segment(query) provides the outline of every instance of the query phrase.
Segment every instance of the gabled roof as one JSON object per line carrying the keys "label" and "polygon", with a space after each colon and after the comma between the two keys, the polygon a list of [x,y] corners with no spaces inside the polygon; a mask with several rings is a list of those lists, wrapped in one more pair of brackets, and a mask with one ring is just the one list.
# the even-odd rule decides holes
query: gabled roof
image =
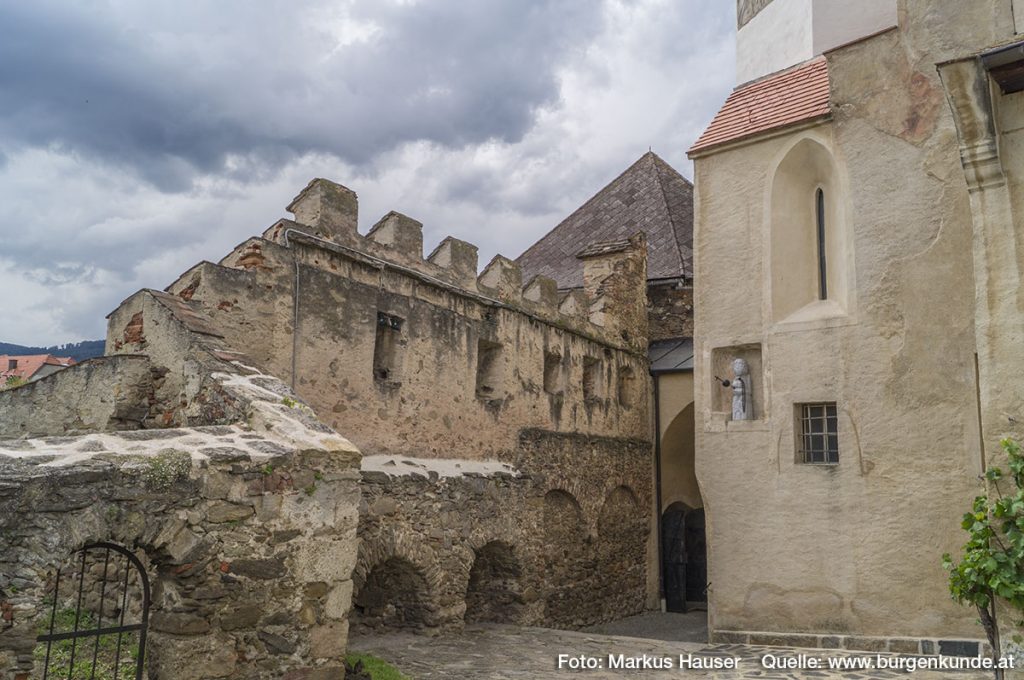
{"label": "gabled roof", "polygon": [[648,279],[692,278],[693,198],[693,185],[652,151],[648,152],[519,257],[516,262],[522,267],[524,282],[539,274],[554,279],[560,289],[582,287],[582,263],[576,255],[595,242],[608,242],[627,239],[639,231],[645,232],[648,246]]}
{"label": "gabled roof", "polygon": [[757,134],[826,116],[831,112],[829,101],[830,92],[827,60],[823,55],[792,68],[743,85],[734,90],[702,135],[688,151],[690,156],[698,155],[713,147]]}
{"label": "gabled roof", "polygon": [[[15,376],[24,380],[29,380],[45,365],[65,367],[74,365],[76,362],[71,357],[57,357],[47,354],[42,355],[0,355],[0,383],[5,382],[10,376]],[[17,368],[9,369],[11,360],[17,361]]]}

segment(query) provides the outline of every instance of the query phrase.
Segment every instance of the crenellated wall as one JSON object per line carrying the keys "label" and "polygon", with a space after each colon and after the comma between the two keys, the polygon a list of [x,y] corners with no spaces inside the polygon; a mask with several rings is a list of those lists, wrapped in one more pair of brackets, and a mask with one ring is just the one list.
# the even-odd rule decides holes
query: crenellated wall
{"label": "crenellated wall", "polygon": [[[167,367],[147,426],[186,425],[196,416],[203,373],[188,369],[193,344],[200,343],[283,380],[330,426],[388,471],[364,466],[359,530],[362,543],[353,581],[360,630],[399,626],[431,632],[460,628],[467,618],[577,627],[639,612],[657,603],[657,577],[653,531],[653,465],[650,441],[645,236],[594,245],[579,253],[585,272],[585,289],[560,294],[554,281],[540,276],[525,282],[516,263],[498,255],[478,274],[477,247],[448,236],[424,259],[421,223],[391,211],[363,236],[356,232],[358,205],[354,191],[317,178],[288,206],[296,219],[278,221],[260,236],[245,241],[217,263],[200,262],[162,292],[144,291],[127,300],[109,316],[107,351],[111,354],[146,354],[155,365]],[[555,496],[580,511],[580,522],[567,524],[547,506]],[[572,528],[562,535],[548,524]],[[558,557],[571,544],[573,554]]]}
{"label": "crenellated wall", "polygon": [[[353,192],[325,180],[314,180],[289,207],[297,221],[281,220],[259,237],[243,242],[217,264],[202,262],[170,285],[167,292],[200,308],[229,346],[243,348],[252,364],[285,380],[331,425],[369,453],[393,453],[423,457],[506,458],[522,428],[648,439],[648,383],[646,376],[645,250],[642,235],[581,254],[589,281],[586,291],[560,295],[554,282],[541,276],[523,283],[518,267],[508,258],[497,256],[477,275],[476,247],[449,236],[423,260],[421,223],[390,212],[363,237],[355,232],[356,201]],[[143,345],[129,337],[133,315],[123,307],[111,316],[108,352],[140,352]]]}

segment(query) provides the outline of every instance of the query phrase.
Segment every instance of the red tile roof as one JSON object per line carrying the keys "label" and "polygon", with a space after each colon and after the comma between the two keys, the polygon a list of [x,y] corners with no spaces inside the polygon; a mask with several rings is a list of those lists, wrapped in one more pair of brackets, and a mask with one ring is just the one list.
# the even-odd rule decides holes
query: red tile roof
{"label": "red tile roof", "polygon": [[698,155],[710,148],[760,133],[828,115],[831,111],[829,103],[829,78],[826,58],[821,56],[790,69],[741,86],[734,90],[705,131],[688,151],[690,156]]}
{"label": "red tile roof", "polygon": [[[15,376],[27,381],[31,379],[44,365],[51,365],[65,367],[75,365],[75,360],[69,357],[56,357],[52,355],[47,354],[43,355],[0,355],[0,383],[5,382],[10,376]],[[17,362],[17,368],[9,368],[12,359]]]}

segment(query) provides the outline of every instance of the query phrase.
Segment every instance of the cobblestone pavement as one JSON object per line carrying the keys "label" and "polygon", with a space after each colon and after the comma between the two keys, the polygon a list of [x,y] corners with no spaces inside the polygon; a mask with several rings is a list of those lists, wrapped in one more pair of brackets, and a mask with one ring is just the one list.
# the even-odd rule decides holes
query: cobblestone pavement
{"label": "cobblestone pavement", "polygon": [[[846,652],[840,652],[662,641],[533,628],[488,625],[468,627],[463,635],[432,638],[410,634],[391,634],[369,637],[353,637],[350,641],[350,650],[374,654],[392,663],[414,680],[513,680],[579,677],[586,680],[604,680],[623,677],[668,678],[698,677],[711,679],[756,678],[766,680],[847,680],[911,678],[915,680],[938,680],[942,678],[960,680],[988,680],[992,673],[984,671],[948,671],[918,670],[909,677],[906,670],[829,670],[829,660],[860,658],[874,662],[875,654],[859,656]],[[673,668],[654,670],[615,669],[611,667],[620,654],[625,659],[671,660]],[[597,666],[587,671],[557,667],[560,653],[577,659],[581,656]],[[766,655],[792,662],[802,662],[805,667],[798,670],[768,669],[761,663]],[[714,668],[679,668],[681,658]],[[821,667],[813,669],[811,659],[817,660]],[[881,655],[887,659],[901,658],[891,655]]]}
{"label": "cobblestone pavement", "polygon": [[650,612],[583,629],[586,633],[670,641],[704,643],[708,640],[707,611],[692,611],[688,613]]}

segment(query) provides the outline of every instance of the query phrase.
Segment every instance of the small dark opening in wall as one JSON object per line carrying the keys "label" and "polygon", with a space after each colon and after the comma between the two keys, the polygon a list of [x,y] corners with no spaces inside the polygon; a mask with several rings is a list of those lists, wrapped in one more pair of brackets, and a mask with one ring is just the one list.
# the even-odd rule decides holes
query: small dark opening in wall
{"label": "small dark opening in wall", "polygon": [[828,299],[827,274],[826,247],[826,227],[825,198],[823,190],[820,187],[816,192],[816,216],[818,259],[818,277],[819,299],[824,300]]}
{"label": "small dark opening in wall", "polygon": [[602,364],[601,360],[593,357],[585,357],[583,364],[583,389],[584,399],[588,401],[593,400],[599,400],[601,397],[601,380]]}
{"label": "small dark opening in wall", "polygon": [[476,383],[476,396],[489,399],[499,397],[501,388],[502,366],[501,358],[502,346],[498,343],[480,338],[478,345]]}
{"label": "small dark opening in wall", "polygon": [[397,382],[398,378],[402,340],[402,328],[404,324],[404,319],[378,311],[377,319],[373,366],[374,380],[388,382]]}
{"label": "small dark opening in wall", "polygon": [[18,368],[18,360],[16,359],[9,359],[8,362],[8,370],[14,370]]}
{"label": "small dark opening in wall", "polygon": [[618,377],[618,400],[621,406],[627,408],[631,408],[634,404],[634,400],[636,377],[632,368],[627,366],[620,366]]}
{"label": "small dark opening in wall", "polygon": [[554,395],[562,394],[564,391],[564,373],[562,365],[562,355],[552,352],[545,352],[544,357],[544,389],[546,393]]}

